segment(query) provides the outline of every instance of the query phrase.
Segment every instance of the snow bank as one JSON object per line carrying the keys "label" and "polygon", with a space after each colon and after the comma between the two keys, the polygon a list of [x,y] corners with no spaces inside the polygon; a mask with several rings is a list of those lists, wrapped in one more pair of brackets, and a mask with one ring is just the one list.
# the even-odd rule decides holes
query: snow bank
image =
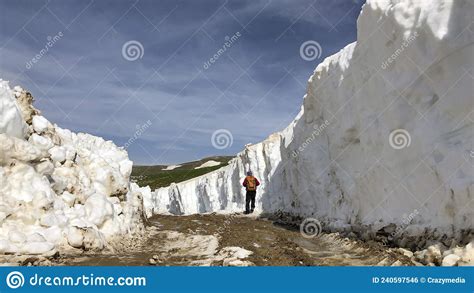
{"label": "snow bank", "polygon": [[132,165],[125,151],[117,147],[111,142],[86,134],[76,134],[52,124],[31,105],[33,99],[29,93],[18,87],[11,91],[7,81],[0,81],[0,253],[41,254],[54,252],[57,248],[70,247],[89,249],[100,249],[116,236],[140,231],[142,225],[140,219],[142,212],[142,191],[137,185],[129,183]]}
{"label": "snow bank", "polygon": [[[473,1],[419,1],[369,0],[364,6],[358,21],[357,42],[349,45],[317,66],[309,81],[301,112],[284,131],[274,134],[261,143],[249,146],[225,167],[195,179],[155,190],[149,210],[158,213],[186,214],[216,211],[242,211],[244,202],[244,191],[240,184],[247,169],[251,169],[261,182],[257,197],[257,210],[261,212],[283,211],[305,217],[315,216],[331,229],[356,230],[362,227],[374,237],[376,232],[400,239],[427,234],[439,239],[448,236],[460,241],[472,238],[473,201],[472,150],[473,127],[472,70],[474,62],[472,19],[474,7]],[[426,237],[417,240],[423,247]]]}
{"label": "snow bank", "polygon": [[208,167],[212,167],[220,165],[222,163],[212,160],[210,160],[206,162],[197,167],[193,168],[195,169],[199,169]]}

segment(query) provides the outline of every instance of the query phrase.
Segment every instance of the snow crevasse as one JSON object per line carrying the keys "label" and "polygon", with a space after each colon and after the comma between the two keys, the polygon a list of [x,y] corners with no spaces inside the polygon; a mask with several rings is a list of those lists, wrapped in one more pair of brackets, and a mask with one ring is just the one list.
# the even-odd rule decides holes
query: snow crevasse
{"label": "snow crevasse", "polygon": [[[149,205],[145,207],[148,214],[161,213],[188,214],[206,212],[231,212],[242,211],[244,207],[244,191],[241,185],[246,170],[251,169],[262,183],[257,196],[257,212],[270,212],[282,211],[306,217],[315,216],[331,228],[348,230],[358,226],[368,226],[375,232],[392,224],[402,228],[404,234],[417,236],[424,233],[461,238],[472,235],[474,202],[472,156],[474,89],[472,80],[474,59],[473,1],[369,0],[363,7],[357,23],[358,31],[357,40],[318,65],[310,79],[301,111],[289,126],[260,143],[247,146],[229,165],[203,176],[154,191]],[[391,145],[390,134],[400,129],[409,135],[410,145],[399,150]]]}

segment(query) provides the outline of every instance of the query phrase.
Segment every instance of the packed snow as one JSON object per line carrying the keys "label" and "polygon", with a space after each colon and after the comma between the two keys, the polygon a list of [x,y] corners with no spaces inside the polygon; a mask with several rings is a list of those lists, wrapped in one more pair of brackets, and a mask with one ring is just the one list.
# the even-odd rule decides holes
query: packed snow
{"label": "packed snow", "polygon": [[[358,30],[357,42],[351,44],[319,64],[311,77],[301,110],[294,121],[283,131],[272,135],[261,143],[247,146],[229,165],[200,177],[154,191],[147,210],[154,213],[191,214],[195,213],[240,211],[244,209],[244,190],[240,184],[247,170],[251,170],[262,183],[258,190],[256,211],[268,213],[282,211],[295,215],[318,218],[327,229],[361,232],[364,238],[374,238],[379,231],[400,245],[415,248],[426,247],[436,239],[451,239],[457,243],[472,240],[473,214],[472,140],[474,131],[472,119],[473,99],[472,69],[474,64],[474,29],[465,29],[471,25],[474,6],[472,1],[421,1],[369,0],[363,7],[357,24]],[[396,129],[407,135],[404,146],[398,135],[395,141],[389,140]],[[450,256],[449,261],[454,263],[457,256]]]}
{"label": "packed snow", "polygon": [[111,142],[86,134],[76,134],[52,124],[31,105],[33,99],[30,94],[19,87],[10,88],[8,82],[0,80],[0,253],[39,254],[51,254],[60,248],[102,249],[116,236],[140,232],[143,226],[140,219],[142,212],[142,192],[138,186],[129,182],[132,164],[124,150],[117,147]]}
{"label": "packed snow", "polygon": [[220,165],[222,163],[212,160],[210,160],[206,162],[197,167],[193,168],[196,169],[200,169],[208,167],[212,167]]}

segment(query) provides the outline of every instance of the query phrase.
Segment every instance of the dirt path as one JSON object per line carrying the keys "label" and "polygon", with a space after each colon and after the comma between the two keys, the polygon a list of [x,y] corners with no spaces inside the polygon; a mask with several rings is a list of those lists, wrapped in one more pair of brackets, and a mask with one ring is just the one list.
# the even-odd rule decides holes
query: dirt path
{"label": "dirt path", "polygon": [[322,234],[317,237],[310,239],[303,238],[297,229],[275,224],[271,221],[250,216],[238,215],[224,215],[209,214],[205,215],[177,216],[156,215],[148,221],[151,226],[156,227],[147,239],[137,246],[125,252],[100,254],[88,253],[80,256],[64,255],[60,257],[59,263],[67,265],[150,265],[150,258],[152,264],[161,265],[255,265],[262,266],[269,265],[276,266],[345,265],[412,265],[410,260],[396,251],[373,242],[366,243],[341,237],[336,233]]}

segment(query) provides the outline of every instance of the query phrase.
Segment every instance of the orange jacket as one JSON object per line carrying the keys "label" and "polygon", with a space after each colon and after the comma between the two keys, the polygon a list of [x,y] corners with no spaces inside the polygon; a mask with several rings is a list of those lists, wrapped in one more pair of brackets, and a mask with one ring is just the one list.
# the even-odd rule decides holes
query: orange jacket
{"label": "orange jacket", "polygon": [[243,186],[246,187],[247,190],[248,181],[251,178],[255,179],[256,187],[260,185],[260,183],[256,177],[252,176],[246,176],[245,180],[243,182]]}

